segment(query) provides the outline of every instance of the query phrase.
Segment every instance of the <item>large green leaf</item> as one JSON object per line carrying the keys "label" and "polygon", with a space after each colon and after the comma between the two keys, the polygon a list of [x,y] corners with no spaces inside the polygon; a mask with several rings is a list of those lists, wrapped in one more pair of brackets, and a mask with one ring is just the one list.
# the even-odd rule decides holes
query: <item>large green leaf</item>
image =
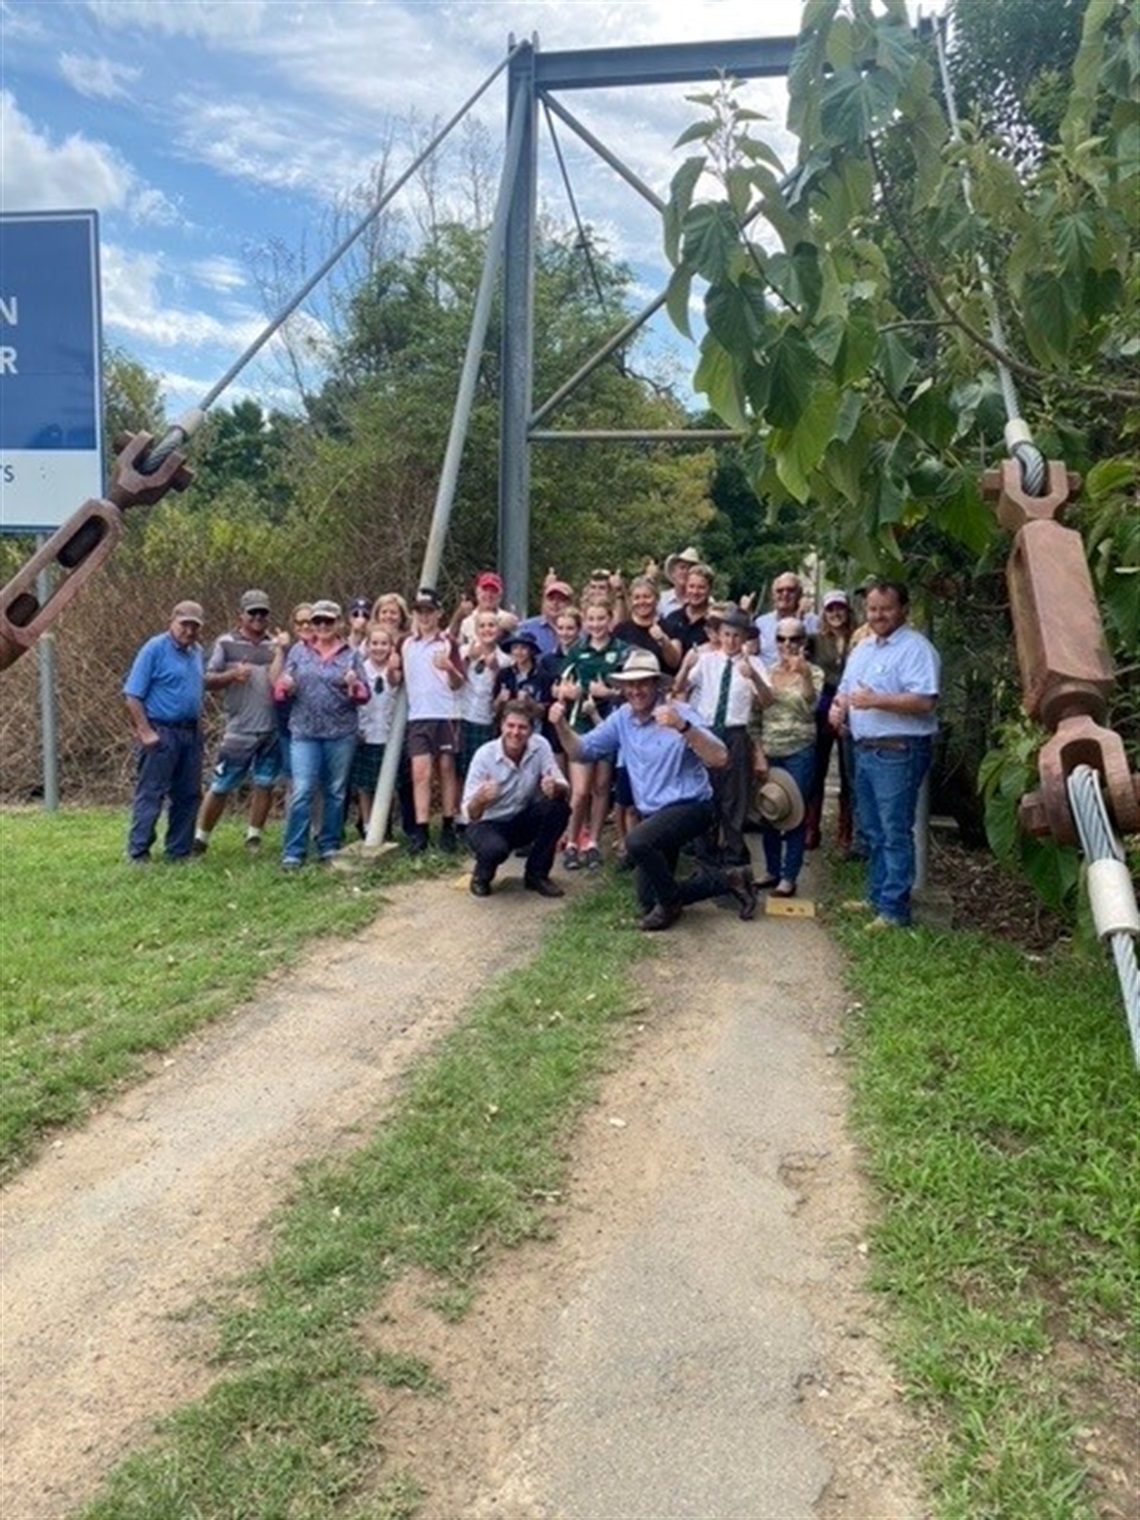
{"label": "large green leaf", "polygon": [[1082,276],[1092,260],[1098,234],[1096,222],[1090,212],[1076,211],[1056,219],[1052,240],[1054,250],[1064,270],[1073,275]]}
{"label": "large green leaf", "polygon": [[1078,299],[1073,282],[1047,269],[1028,273],[1022,287],[1022,318],[1026,338],[1035,357],[1043,364],[1061,363],[1068,357],[1077,327]]}
{"label": "large green leaf", "polygon": [[878,326],[866,313],[859,311],[852,314],[844,324],[843,341],[837,353],[834,368],[835,378],[841,386],[848,386],[865,378],[874,363],[878,347],[879,335]]}
{"label": "large green leaf", "polygon": [[682,255],[684,262],[696,270],[710,283],[714,284],[726,277],[739,244],[739,225],[730,207],[724,202],[698,204],[691,207],[683,221]]}
{"label": "large green leaf", "polygon": [[696,185],[705,168],[706,160],[698,156],[687,158],[674,175],[671,183],[669,200],[664,213],[664,247],[666,255],[674,265],[678,260],[684,219],[689,212]]}
{"label": "large green leaf", "polygon": [[982,498],[979,479],[975,472],[956,469],[948,473],[948,480],[954,488],[938,502],[934,515],[937,526],[979,558],[998,536],[998,525],[992,509]]}
{"label": "large green leaf", "polygon": [[876,27],[876,62],[879,67],[895,75],[901,83],[907,81],[919,58],[914,35],[903,6],[901,16],[897,5],[894,16],[884,18]]}
{"label": "large green leaf", "polygon": [[852,69],[839,71],[825,84],[821,106],[821,127],[828,140],[851,151],[860,147],[888,122],[898,102],[899,86],[896,77],[879,68],[873,67],[863,71]]}
{"label": "large green leaf", "polygon": [[815,382],[818,366],[803,334],[796,327],[787,327],[769,350],[770,386],[767,419],[772,426],[787,429],[795,428],[807,406]]}
{"label": "large green leaf", "polygon": [[693,380],[694,387],[706,395],[711,407],[729,427],[745,430],[748,425],[740,384],[738,364],[711,333],[707,333],[701,343],[701,355]]}
{"label": "large green leaf", "polygon": [[958,416],[943,391],[928,380],[917,389],[906,410],[906,424],[936,452],[947,447],[954,438]]}
{"label": "large green leaf", "polygon": [[878,367],[889,393],[896,399],[900,398],[917,366],[917,359],[901,336],[895,331],[886,331],[879,334],[878,353]]}
{"label": "large green leaf", "polygon": [[689,306],[693,271],[683,264],[675,269],[669,281],[666,292],[666,310],[675,327],[690,340],[693,336],[689,316]]}
{"label": "large green leaf", "polygon": [[806,501],[811,494],[810,479],[812,473],[820,464],[833,437],[839,404],[839,391],[830,380],[818,379],[813,385],[794,427],[787,429],[774,429],[769,441],[770,452],[775,453],[779,478],[798,501]]}
{"label": "large green leaf", "polygon": [[818,251],[812,243],[799,243],[791,254],[776,253],[768,260],[767,271],[768,278],[773,287],[794,310],[804,317],[811,318],[818,308],[822,291],[822,279]]}
{"label": "large green leaf", "polygon": [[727,351],[742,360],[746,360],[762,339],[769,314],[765,301],[764,287],[758,278],[745,278],[736,283],[711,286],[706,296],[705,312],[708,328]]}

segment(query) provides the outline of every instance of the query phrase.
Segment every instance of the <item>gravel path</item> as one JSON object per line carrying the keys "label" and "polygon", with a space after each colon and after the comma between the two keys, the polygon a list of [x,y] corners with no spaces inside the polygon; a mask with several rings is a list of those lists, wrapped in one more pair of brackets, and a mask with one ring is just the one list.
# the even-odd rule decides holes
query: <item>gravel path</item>
{"label": "gravel path", "polygon": [[[427,1356],[450,1389],[446,1399],[384,1393],[384,1443],[392,1466],[415,1471],[428,1490],[423,1520],[494,1516],[512,1520],[916,1520],[923,1512],[906,1460],[910,1432],[880,1352],[862,1281],[866,1206],[846,1125],[846,1092],[837,1036],[843,1011],[839,964],[819,921],[763,918],[747,925],[709,905],[689,911],[645,970],[646,1016],[581,1128],[554,1238],[504,1254],[488,1271],[471,1314],[448,1326],[425,1304],[430,1284],[403,1280],[365,1329],[385,1344]],[[265,1247],[265,1224],[300,1162],[349,1145],[481,987],[517,964],[542,919],[560,908],[517,892],[477,903],[453,880],[396,890],[371,927],[343,944],[325,945],[248,1007],[176,1050],[157,1074],[55,1145],[3,1192],[3,1464],[0,1507],[7,1520],[57,1520],[83,1500],[122,1454],[145,1440],[155,1417],[202,1391],[211,1375],[200,1357],[194,1304],[251,1264]],[[510,934],[487,934],[487,924],[510,913]]]}

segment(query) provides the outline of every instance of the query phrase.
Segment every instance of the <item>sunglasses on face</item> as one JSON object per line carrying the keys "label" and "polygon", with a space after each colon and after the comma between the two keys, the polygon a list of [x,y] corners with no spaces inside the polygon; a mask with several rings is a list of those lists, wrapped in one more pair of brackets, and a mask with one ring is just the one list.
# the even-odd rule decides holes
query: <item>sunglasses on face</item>
{"label": "sunglasses on face", "polygon": [[269,615],[268,609],[248,609],[246,616],[253,619],[266,619]]}
{"label": "sunglasses on face", "polygon": [[313,626],[332,626],[336,620],[331,617],[325,616],[317,616],[310,620]]}
{"label": "sunglasses on face", "polygon": [[777,635],[776,640],[777,644],[782,644],[797,645],[803,643],[803,638],[799,636],[781,636]]}
{"label": "sunglasses on face", "polygon": [[295,627],[306,627],[311,626],[312,619],[297,619],[293,622]]}

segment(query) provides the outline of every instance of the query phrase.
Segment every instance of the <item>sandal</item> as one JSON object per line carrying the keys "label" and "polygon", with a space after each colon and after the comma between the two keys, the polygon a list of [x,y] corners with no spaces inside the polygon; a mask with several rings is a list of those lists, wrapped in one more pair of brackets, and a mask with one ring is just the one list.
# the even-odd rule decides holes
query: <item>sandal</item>
{"label": "sandal", "polygon": [[793,898],[796,894],[796,883],[784,879],[771,889],[771,896],[779,898]]}
{"label": "sandal", "polygon": [[753,887],[755,892],[765,891],[769,891],[779,885],[779,878],[772,876],[767,876],[760,880],[753,883]]}

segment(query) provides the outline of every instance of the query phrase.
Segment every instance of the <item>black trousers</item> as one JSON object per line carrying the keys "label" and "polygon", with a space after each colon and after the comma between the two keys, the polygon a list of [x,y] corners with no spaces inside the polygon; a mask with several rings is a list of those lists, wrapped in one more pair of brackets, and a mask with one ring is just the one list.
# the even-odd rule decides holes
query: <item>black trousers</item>
{"label": "black trousers", "polygon": [[679,802],[668,806],[644,819],[631,830],[626,841],[626,851],[635,868],[636,891],[642,907],[647,911],[659,904],[665,907],[681,906],[723,894],[728,890],[724,870],[705,865],[695,874],[679,882],[675,875],[680,851],[685,844],[707,834],[716,817],[715,803],[709,800]]}
{"label": "black trousers", "polygon": [[469,824],[465,836],[466,844],[475,857],[474,875],[490,883],[499,868],[516,849],[529,847],[524,874],[529,881],[550,875],[558,842],[564,832],[569,819],[570,807],[565,795],[561,791],[551,798],[541,795],[533,799],[519,812],[507,818],[477,821]]}

